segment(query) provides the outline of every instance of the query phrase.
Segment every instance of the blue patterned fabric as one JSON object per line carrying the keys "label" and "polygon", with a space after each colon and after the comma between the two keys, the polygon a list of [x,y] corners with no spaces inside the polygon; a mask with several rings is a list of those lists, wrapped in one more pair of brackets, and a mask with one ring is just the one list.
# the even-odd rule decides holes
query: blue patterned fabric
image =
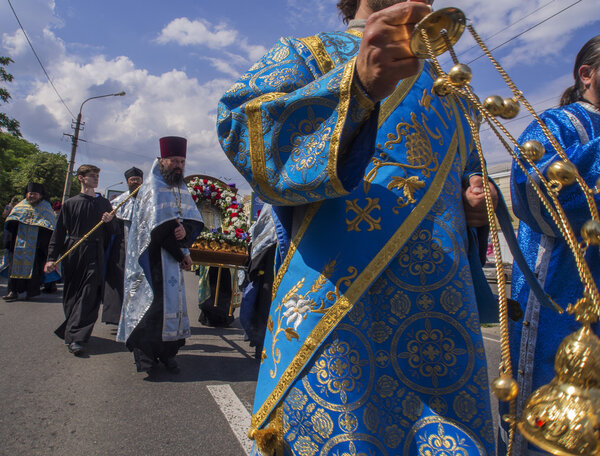
{"label": "blue patterned fabric", "polygon": [[282,262],[277,275],[256,393],[252,427],[281,426],[286,454],[309,455],[359,454],[396,455],[454,454],[493,455],[494,448],[486,363],[467,253],[467,234],[461,194],[463,179],[480,169],[473,151],[463,102],[452,97],[438,98],[431,89],[435,75],[427,62],[416,76],[401,82],[392,96],[374,106],[354,78],[355,57],[360,44],[360,33],[323,33],[303,39],[283,39],[226,93],[219,104],[218,130],[225,153],[264,200],[272,204]]}
{"label": "blue patterned fabric", "polygon": [[[529,266],[536,274],[545,291],[564,309],[582,297],[582,288],[573,255],[547,212],[542,206],[522,170],[515,165],[512,170],[511,189],[514,214],[520,219],[518,240]],[[524,312],[524,319],[515,323],[511,322],[510,333],[511,355],[519,386],[517,412],[519,416],[526,400],[533,391],[550,381],[554,376],[554,357],[561,341],[568,335],[581,327],[571,315],[558,313],[542,306],[531,292],[520,269],[515,264],[511,284],[512,298],[519,302]],[[600,111],[586,103],[575,103],[561,108],[545,111],[541,117],[588,185],[593,188],[600,173]],[[582,190],[575,184],[561,189],[559,199],[576,234],[579,235],[583,223],[591,218]],[[520,143],[533,139],[540,141],[546,147],[546,155],[536,164],[543,173],[550,163],[558,159],[558,155],[544,135],[539,125],[535,122],[528,126],[519,139]],[[600,259],[598,248],[593,246],[588,249],[586,259],[597,284],[600,277]],[[513,452],[515,456],[529,454],[527,442],[517,434]],[[529,178],[535,179],[533,172],[529,172]],[[600,198],[595,195],[596,204],[600,203]]]}
{"label": "blue patterned fabric", "polygon": [[15,221],[19,223],[10,270],[10,277],[14,279],[30,279],[32,275],[37,245],[38,230],[40,227],[54,231],[56,220],[55,214],[49,201],[43,200],[34,206],[25,199],[14,207],[5,222]]}

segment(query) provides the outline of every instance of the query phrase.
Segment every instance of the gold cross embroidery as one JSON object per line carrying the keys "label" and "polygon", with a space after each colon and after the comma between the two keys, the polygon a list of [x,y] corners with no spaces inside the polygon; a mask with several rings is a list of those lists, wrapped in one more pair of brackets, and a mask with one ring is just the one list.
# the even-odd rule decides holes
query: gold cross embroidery
{"label": "gold cross embroidery", "polygon": [[381,208],[379,204],[379,198],[366,198],[367,202],[367,206],[363,209],[358,204],[358,198],[351,201],[347,200],[346,203],[346,213],[353,211],[357,216],[351,220],[345,219],[348,226],[347,231],[355,231],[359,232],[362,230],[358,227],[364,220],[369,226],[368,231],[377,230],[381,230],[380,221],[381,223],[381,217],[375,219],[370,213],[375,210],[380,210]]}

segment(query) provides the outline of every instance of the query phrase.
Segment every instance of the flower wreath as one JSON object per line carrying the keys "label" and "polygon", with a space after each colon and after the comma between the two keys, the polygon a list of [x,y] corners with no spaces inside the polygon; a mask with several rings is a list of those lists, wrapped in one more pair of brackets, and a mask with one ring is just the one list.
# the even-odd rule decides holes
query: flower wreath
{"label": "flower wreath", "polygon": [[204,201],[209,201],[211,205],[219,210],[222,216],[222,224],[225,229],[216,229],[201,232],[196,242],[201,247],[217,250],[233,246],[238,248],[231,249],[246,254],[246,248],[250,241],[248,220],[244,212],[243,203],[238,202],[235,191],[229,186],[216,179],[200,176],[193,176],[187,182],[187,186],[194,201],[198,205]]}

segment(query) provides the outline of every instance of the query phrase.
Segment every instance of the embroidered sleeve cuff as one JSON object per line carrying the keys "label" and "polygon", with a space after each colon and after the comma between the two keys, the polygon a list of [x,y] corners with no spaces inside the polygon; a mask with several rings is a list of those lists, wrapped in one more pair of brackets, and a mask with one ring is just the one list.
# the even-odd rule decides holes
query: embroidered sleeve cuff
{"label": "embroidered sleeve cuff", "polygon": [[369,112],[373,110],[376,104],[371,98],[365,90],[357,75],[355,69],[354,73],[351,88],[351,94],[361,108]]}

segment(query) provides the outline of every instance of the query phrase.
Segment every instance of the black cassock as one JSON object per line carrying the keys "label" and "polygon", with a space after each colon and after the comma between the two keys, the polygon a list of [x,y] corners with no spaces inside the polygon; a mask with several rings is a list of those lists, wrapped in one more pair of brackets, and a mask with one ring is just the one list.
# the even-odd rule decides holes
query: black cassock
{"label": "black cassock", "polygon": [[274,267],[277,245],[275,242],[269,247],[261,250],[259,254],[250,258],[246,277],[248,281],[244,288],[240,311],[240,321],[249,339],[250,346],[255,346],[255,355],[259,360],[263,347],[264,339],[272,298],[272,287],[274,279]]}
{"label": "black cassock", "polygon": [[[58,336],[64,339],[66,344],[73,342],[82,343],[89,339],[98,316],[99,307],[102,300],[104,281],[104,249],[115,230],[115,220],[105,223],[61,262],[64,282],[63,297],[63,308],[66,320],[54,331]],[[50,242],[48,261],[55,261],[94,227],[101,219],[103,212],[112,212],[112,206],[106,198],[100,196],[94,197],[81,193],[65,202],[58,217],[56,227]]]}
{"label": "black cassock", "polygon": [[[169,359],[175,357],[180,347],[185,345],[185,338],[173,341],[162,341],[164,308],[163,297],[163,281],[161,252],[162,248],[177,261],[181,262],[185,257],[180,247],[191,244],[187,236],[179,242],[175,239],[174,231],[178,224],[177,220],[170,220],[154,228],[151,233],[151,240],[148,248],[149,256],[153,295],[152,303],[138,324],[127,339],[126,346],[134,354],[134,358],[138,371],[144,371],[153,367],[157,361],[165,362]],[[181,222],[188,234],[194,231],[194,226],[185,220]]]}
{"label": "black cassock", "polygon": [[125,248],[126,243],[125,238],[125,228],[124,221],[120,219],[115,219],[116,227],[116,233],[112,236],[107,254],[105,277],[105,285],[103,301],[103,307],[101,321],[105,323],[118,325],[120,318],[123,300],[124,288]]}
{"label": "black cassock", "polygon": [[[233,322],[236,317],[229,315],[231,306],[232,294],[231,274],[229,268],[223,267],[221,270],[221,276],[219,281],[217,280],[219,268],[210,266],[208,276],[208,281],[211,293],[209,298],[199,304],[200,314],[198,321],[203,325],[217,327],[229,327]],[[216,307],[214,302],[217,290],[217,282],[219,282],[219,292]]]}
{"label": "black cassock", "polygon": [[[14,279],[9,276],[7,288],[8,292],[14,292],[19,293],[26,292],[27,299],[39,295],[44,276],[43,270],[48,252],[48,245],[53,231],[39,226],[32,273],[30,279]],[[4,234],[5,238],[5,247],[12,253],[14,250],[18,232],[19,222],[15,220],[6,221]]]}

